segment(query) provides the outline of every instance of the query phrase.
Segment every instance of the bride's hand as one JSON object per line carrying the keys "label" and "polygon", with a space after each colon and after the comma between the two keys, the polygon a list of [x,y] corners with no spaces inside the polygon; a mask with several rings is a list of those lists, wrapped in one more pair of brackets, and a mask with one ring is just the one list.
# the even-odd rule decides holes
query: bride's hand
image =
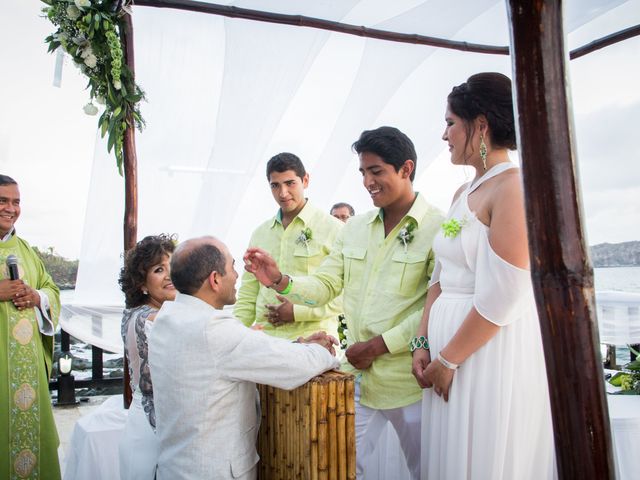
{"label": "bride's hand", "polygon": [[437,360],[429,363],[424,373],[425,381],[432,384],[434,391],[438,396],[442,396],[446,403],[448,400],[450,387],[452,382],[455,371],[444,366],[444,365]]}
{"label": "bride's hand", "polygon": [[412,372],[418,383],[421,388],[429,388],[433,385],[425,379],[425,371],[427,367],[431,361],[429,350],[419,348],[413,352],[412,368]]}

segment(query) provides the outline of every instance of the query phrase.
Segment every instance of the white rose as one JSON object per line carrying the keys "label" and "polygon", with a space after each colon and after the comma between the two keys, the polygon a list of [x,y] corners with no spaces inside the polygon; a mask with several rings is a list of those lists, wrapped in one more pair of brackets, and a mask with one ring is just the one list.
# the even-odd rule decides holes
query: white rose
{"label": "white rose", "polygon": [[121,81],[117,80],[118,81],[114,81],[113,85],[116,90],[120,90],[122,86],[121,83]]}
{"label": "white rose", "polygon": [[91,116],[95,116],[98,112],[98,108],[90,102],[83,107],[84,113]]}
{"label": "white rose", "polygon": [[97,58],[95,55],[91,54],[89,56],[84,59],[84,63],[90,68],[92,68],[96,67],[97,62]]}
{"label": "white rose", "polygon": [[90,7],[91,5],[91,4],[90,0],[74,0],[75,6],[81,9],[81,8]]}
{"label": "white rose", "polygon": [[92,50],[91,45],[89,45],[83,49],[81,53],[81,57],[85,60],[88,56],[93,55],[93,51]]}
{"label": "white rose", "polygon": [[82,14],[80,10],[74,5],[71,5],[67,7],[66,12],[68,18],[72,20],[77,20]]}

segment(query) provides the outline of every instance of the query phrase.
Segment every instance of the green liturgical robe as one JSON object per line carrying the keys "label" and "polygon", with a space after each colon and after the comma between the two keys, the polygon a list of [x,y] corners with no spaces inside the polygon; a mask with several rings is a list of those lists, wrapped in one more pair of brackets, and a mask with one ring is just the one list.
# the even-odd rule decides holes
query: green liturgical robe
{"label": "green liturgical robe", "polygon": [[[59,442],[53,415],[48,386],[48,382],[51,371],[53,348],[53,336],[41,335],[35,308],[19,311],[11,301],[0,301],[0,479],[60,479],[60,472],[57,450]],[[49,316],[56,326],[60,309],[59,290],[45,269],[41,260],[28,244],[14,234],[9,240],[0,243],[0,280],[10,278],[5,259],[12,254],[17,257],[20,277],[29,286],[45,294],[50,302]]]}

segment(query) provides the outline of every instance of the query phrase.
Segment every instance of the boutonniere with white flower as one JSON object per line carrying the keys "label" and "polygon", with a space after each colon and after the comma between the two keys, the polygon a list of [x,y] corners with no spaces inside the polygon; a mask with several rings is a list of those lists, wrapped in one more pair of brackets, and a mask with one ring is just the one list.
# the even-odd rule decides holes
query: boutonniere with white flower
{"label": "boutonniere with white flower", "polygon": [[347,334],[348,331],[346,319],[344,314],[340,314],[338,317],[338,333],[340,348],[345,349],[348,347]]}
{"label": "boutonniere with white flower", "polygon": [[403,244],[405,254],[407,252],[407,248],[409,243],[413,240],[414,236],[412,232],[414,231],[417,225],[413,221],[409,221],[400,231],[397,237],[399,241]]}
{"label": "boutonniere with white flower", "polygon": [[452,218],[449,221],[442,223],[441,227],[443,231],[444,236],[448,238],[455,238],[459,234],[461,230],[466,224],[466,217],[459,220]]}
{"label": "boutonniere with white flower", "polygon": [[308,252],[309,244],[309,243],[312,238],[312,231],[311,229],[307,227],[307,228],[303,229],[296,239],[296,243],[299,244],[304,244]]}

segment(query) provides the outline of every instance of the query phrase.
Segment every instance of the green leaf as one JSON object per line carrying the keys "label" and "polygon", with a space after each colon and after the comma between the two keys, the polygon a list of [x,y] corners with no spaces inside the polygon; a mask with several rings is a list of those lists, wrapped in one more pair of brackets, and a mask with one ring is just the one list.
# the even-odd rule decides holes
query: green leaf
{"label": "green leaf", "polygon": [[107,149],[108,153],[110,153],[115,143],[117,135],[116,131],[110,128]]}
{"label": "green leaf", "polygon": [[83,18],[83,22],[87,25],[90,25],[92,21],[92,15],[89,11]]}
{"label": "green leaf", "polygon": [[627,374],[626,374],[622,372],[618,372],[612,376],[609,380],[609,383],[614,386],[619,387],[621,386],[622,380]]}
{"label": "green leaf", "polygon": [[119,106],[114,110],[113,115],[114,117],[118,117],[122,111],[122,107],[120,106]]}
{"label": "green leaf", "polygon": [[109,124],[109,120],[110,119],[106,118],[101,121],[101,138],[105,138],[104,137],[108,129]]}

